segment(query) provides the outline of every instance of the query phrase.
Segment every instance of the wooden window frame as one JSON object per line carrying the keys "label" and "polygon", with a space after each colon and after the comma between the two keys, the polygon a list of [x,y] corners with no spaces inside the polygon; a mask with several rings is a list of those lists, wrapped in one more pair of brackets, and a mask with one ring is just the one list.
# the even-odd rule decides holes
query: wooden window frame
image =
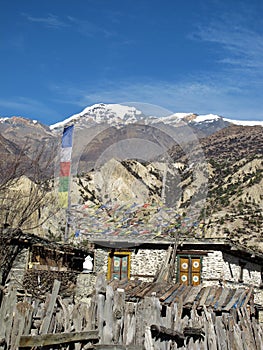
{"label": "wooden window frame", "polygon": [[[177,275],[176,282],[181,284],[180,277],[180,259],[183,258],[187,258],[189,261],[189,265],[191,265],[192,259],[200,259],[200,280],[199,284],[203,283],[202,282],[202,273],[203,261],[203,257],[202,255],[194,254],[180,254],[178,255],[177,256]],[[191,281],[191,283],[186,284],[189,286],[193,286],[192,281],[192,268],[189,272],[189,281]]]}
{"label": "wooden window frame", "polygon": [[128,280],[130,279],[131,271],[131,251],[112,251],[108,253],[108,259],[107,276],[107,280],[111,280],[112,276],[112,265],[114,257],[115,256],[128,256],[127,276]]}

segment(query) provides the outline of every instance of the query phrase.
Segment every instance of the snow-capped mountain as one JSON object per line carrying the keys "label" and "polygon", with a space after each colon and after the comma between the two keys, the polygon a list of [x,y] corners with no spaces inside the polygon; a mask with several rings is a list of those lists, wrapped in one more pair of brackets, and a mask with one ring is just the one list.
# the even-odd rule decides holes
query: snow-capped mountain
{"label": "snow-capped mountain", "polygon": [[145,120],[146,116],[142,112],[131,106],[126,106],[118,104],[107,104],[99,103],[85,108],[81,113],[75,114],[61,122],[51,125],[50,128],[52,130],[60,128],[68,124],[75,123],[79,123],[85,121],[91,124],[97,123],[95,124],[106,123],[111,125],[124,124],[128,124],[137,122]]}
{"label": "snow-capped mountain", "polygon": [[109,139],[115,135],[113,129],[109,130],[109,135],[105,136],[107,133],[107,126],[111,126],[117,128],[119,126],[136,123],[159,126],[161,124],[170,125],[174,127],[190,126],[197,136],[201,138],[211,135],[220,130],[234,124],[245,126],[250,126],[259,125],[263,127],[263,121],[242,121],[227,119],[214,114],[199,115],[193,112],[168,114],[160,117],[155,116],[153,111],[150,115],[144,111],[143,104],[141,109],[131,106],[116,104],[105,104],[101,103],[87,107],[81,112],[50,126],[45,125],[37,121],[21,117],[14,117],[8,118],[4,117],[0,118],[0,134],[6,139],[14,143],[29,155],[34,155],[40,152],[41,149],[45,149],[48,154],[53,149],[59,146],[63,127],[73,123],[77,126],[76,131],[78,130],[78,139],[80,144],[87,142],[88,135],[92,139],[95,129],[90,127],[102,127],[97,130],[104,130],[104,136]]}
{"label": "snow-capped mountain", "polygon": [[112,126],[135,123],[138,122],[148,124],[162,123],[175,126],[189,125],[200,132],[204,131],[205,134],[210,134],[231,124],[254,126],[255,125],[259,125],[263,126],[263,121],[241,121],[224,118],[221,116],[213,114],[199,115],[195,113],[176,113],[160,117],[149,115],[138,109],[133,106],[129,106],[117,104],[107,104],[99,103],[85,108],[82,112],[75,114],[64,120],[50,126],[51,130],[57,131],[63,128],[66,125],[73,124],[93,125],[105,123]]}

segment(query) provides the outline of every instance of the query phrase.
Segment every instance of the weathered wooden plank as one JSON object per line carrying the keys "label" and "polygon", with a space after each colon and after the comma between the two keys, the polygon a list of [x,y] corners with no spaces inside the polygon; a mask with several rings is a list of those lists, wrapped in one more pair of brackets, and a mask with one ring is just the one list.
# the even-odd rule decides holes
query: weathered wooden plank
{"label": "weathered wooden plank", "polygon": [[123,342],[123,332],[122,334],[124,319],[125,299],[125,294],[123,289],[117,289],[114,294],[113,311],[113,340],[115,344],[122,344]]}
{"label": "weathered wooden plank", "polygon": [[[151,300],[152,304],[151,305],[150,313],[146,316],[146,313],[144,317],[147,323],[147,326],[151,326],[152,324],[156,324],[158,328],[159,327],[164,325],[164,317],[161,316],[162,305],[161,304],[158,298],[154,297],[152,297]],[[159,338],[155,339],[155,348],[159,350],[166,350],[166,344],[158,337]],[[164,308],[167,308],[165,305]]]}
{"label": "weathered wooden plank", "polygon": [[192,287],[193,286],[185,286],[187,287],[183,290],[177,295],[176,296],[174,300],[175,301],[181,300],[179,301],[181,301],[183,306],[184,306],[184,302],[185,298],[188,294]]}
{"label": "weathered wooden plank", "polygon": [[152,309],[152,301],[150,297],[147,297],[143,299],[137,304],[136,315],[136,335],[135,333],[136,344],[143,346],[144,342],[145,332],[145,328],[148,324],[150,326],[152,318],[151,311],[152,313],[151,307]]}
{"label": "weathered wooden plank", "polygon": [[26,325],[26,323],[28,319],[28,315],[33,308],[32,307],[29,303],[25,302],[18,302],[14,311],[14,316],[11,335],[10,346],[11,349],[15,349],[18,347],[20,338],[23,332]]}
{"label": "weathered wooden plank", "polygon": [[58,294],[61,282],[57,280],[54,280],[54,282],[51,297],[48,306],[46,314],[43,320],[42,324],[40,328],[40,334],[45,334],[48,332],[49,326],[51,321],[54,308]]}
{"label": "weathered wooden plank", "polygon": [[174,284],[170,287],[169,288],[166,292],[165,290],[165,293],[160,296],[159,299],[160,301],[164,301],[166,299],[178,288],[180,284],[179,283],[175,283],[177,284]]}
{"label": "weathered wooden plank", "polygon": [[96,312],[97,325],[99,332],[99,336],[102,343],[103,341],[103,337],[104,319],[104,309],[105,299],[105,295],[100,293],[96,296],[97,310],[96,308],[97,314]]}
{"label": "weathered wooden plank", "polygon": [[173,329],[164,327],[163,326],[155,325],[151,325],[151,327],[150,328],[153,333],[159,334],[163,334],[167,336],[167,337],[174,338],[178,338],[185,339],[185,338],[184,334]]}
{"label": "weathered wooden plank", "polygon": [[228,303],[223,309],[225,311],[229,311],[232,307],[236,308],[237,303],[238,305],[239,299],[240,297],[243,292],[243,290],[241,289],[236,289],[236,290],[230,301]]}
{"label": "weathered wooden plank", "polygon": [[242,307],[243,304],[246,299],[247,293],[248,295],[249,290],[247,289],[246,291],[245,289],[239,297],[239,300],[236,306],[236,308],[240,309],[238,308]]}
{"label": "weathered wooden plank", "polygon": [[259,350],[263,349],[263,326],[262,324],[258,324],[254,319],[253,321],[253,330],[254,334],[257,334],[257,343],[256,341],[257,348],[255,349]]}
{"label": "weathered wooden plank", "polygon": [[202,295],[200,300],[198,304],[199,307],[203,307],[205,304],[207,298],[210,292],[210,287],[206,287],[203,294]]}
{"label": "weathered wooden plank", "polygon": [[207,338],[208,349],[211,350],[217,350],[217,343],[215,331],[211,313],[207,310],[206,306],[204,304],[204,312],[206,317],[207,323],[207,331],[208,333],[206,334]]}
{"label": "weathered wooden plank", "polygon": [[202,328],[201,318],[200,317],[197,312],[195,305],[192,309],[190,315],[191,313],[191,319],[192,327],[195,328]]}
{"label": "weathered wooden plank", "polygon": [[197,296],[202,288],[202,286],[200,285],[196,286],[194,286],[190,289],[189,293],[185,299],[184,302],[184,304],[187,308],[187,306],[191,306],[194,302]]}
{"label": "weathered wooden plank", "polygon": [[68,321],[71,320],[70,313],[68,306],[68,304],[67,306],[59,294],[57,299],[62,309],[62,313],[59,316],[59,322],[61,326],[62,327],[64,328],[64,332],[70,332],[71,328],[71,322]]}
{"label": "weathered wooden plank", "polygon": [[211,286],[210,291],[205,302],[205,305],[208,307],[212,305],[213,303],[214,305],[215,300],[215,296],[218,290],[218,288],[216,287],[212,287]]}
{"label": "weathered wooden plank", "polygon": [[242,320],[241,318],[242,322],[241,325],[242,329],[245,333],[246,340],[247,346],[250,349],[248,350],[256,348],[256,343],[255,338],[256,334],[254,333],[253,335],[253,330],[252,321],[249,313],[248,312],[247,308],[243,308],[240,313],[243,315]]}
{"label": "weathered wooden plank", "polygon": [[217,303],[222,293],[223,288],[221,287],[217,287],[212,301],[210,302],[210,306],[214,308],[215,308],[215,306]]}
{"label": "weathered wooden plank", "polygon": [[7,292],[4,296],[2,301],[0,313],[0,320],[2,320],[5,322],[1,322],[0,333],[0,339],[4,339],[6,344],[6,348],[5,346],[0,346],[0,350],[4,349],[9,348],[10,341],[12,329],[13,315],[13,310],[15,309],[16,303],[16,289],[14,286],[10,285],[8,288]]}
{"label": "weathered wooden plank", "polygon": [[154,280],[154,281],[161,282],[167,281],[170,280],[171,264],[173,265],[174,261],[173,257],[175,252],[174,249],[174,247],[170,246],[167,251],[165,259],[164,259],[162,264],[156,273]]}
{"label": "weathered wooden plank", "polygon": [[19,313],[17,309],[16,309],[14,313],[11,336],[10,343],[10,348],[13,349],[17,349],[19,343],[20,337],[22,333],[22,329],[24,326],[24,317]]}
{"label": "weathered wooden plank", "polygon": [[223,288],[221,292],[221,294],[218,299],[214,305],[214,309],[219,310],[217,311],[221,311],[222,306],[224,305],[228,297],[229,291],[229,289],[227,288]]}
{"label": "weathered wooden plank", "polygon": [[145,350],[145,348],[140,346],[134,345],[125,345],[107,344],[94,344],[93,347],[94,349],[103,350]]}
{"label": "weathered wooden plank", "polygon": [[128,290],[126,290],[126,296],[130,298],[136,297],[137,299],[138,295],[137,293],[138,293],[142,292],[149,284],[148,282],[141,282],[141,283]]}
{"label": "weathered wooden plank", "polygon": [[23,348],[24,347],[43,346],[54,345],[72,342],[75,342],[91,340],[98,340],[98,331],[96,330],[91,330],[89,331],[78,332],[64,333],[53,333],[31,336],[24,336],[22,335],[20,339],[19,347]]}
{"label": "weathered wooden plank", "polygon": [[107,344],[111,344],[113,340],[113,302],[114,294],[113,290],[111,286],[107,285],[106,290],[106,298],[104,308],[104,318],[105,324],[103,330],[103,342]]}
{"label": "weathered wooden plank", "polygon": [[[72,314],[72,319],[75,331],[78,332],[82,331],[82,319],[81,310],[80,312],[81,305],[79,304],[74,306]],[[75,350],[80,350],[81,348],[81,343],[77,342],[79,343],[75,343]]]}
{"label": "weathered wooden plank", "polygon": [[217,341],[218,349],[223,350],[228,350],[227,343],[226,332],[224,328],[224,326],[222,322],[222,318],[223,317],[219,316],[217,318],[216,316],[215,329],[216,333],[217,337],[216,336]]}
{"label": "weathered wooden plank", "polygon": [[137,293],[136,294],[137,297],[141,298],[145,296],[149,291],[151,291],[152,288],[153,290],[153,284],[150,284],[149,282],[149,284],[142,289],[142,290]]}
{"label": "weathered wooden plank", "polygon": [[226,329],[227,331],[227,337],[228,345],[228,349],[239,350],[235,347],[234,334],[234,321],[232,316],[228,316],[227,318],[228,324]]}
{"label": "weathered wooden plank", "polygon": [[124,325],[123,328],[123,343],[127,345],[130,345],[135,343],[136,325],[136,320],[135,316],[136,312],[137,304],[128,302],[125,305]]}
{"label": "weathered wooden plank", "polygon": [[154,343],[152,336],[151,331],[149,326],[146,326],[145,331],[145,339],[144,344],[145,350],[155,350]]}
{"label": "weathered wooden plank", "polygon": [[185,290],[186,288],[186,286],[184,285],[179,285],[179,287],[172,292],[164,301],[165,304],[169,304],[175,301],[177,296],[181,294],[181,292]]}
{"label": "weathered wooden plank", "polygon": [[253,291],[253,287],[250,287],[246,297],[241,306],[245,308],[250,300],[251,298],[251,296]]}
{"label": "weathered wooden plank", "polygon": [[92,299],[89,308],[87,305],[86,308],[85,317],[84,317],[86,325],[84,329],[83,330],[95,329],[96,327],[96,304],[94,299]]}
{"label": "weathered wooden plank", "polygon": [[31,305],[32,301],[30,298],[28,301],[28,307],[25,314],[25,326],[23,331],[23,335],[29,335],[32,325],[32,321],[33,315],[35,308],[35,304]]}
{"label": "weathered wooden plank", "polygon": [[[243,346],[241,331],[237,324],[234,324],[233,328],[234,332],[233,331],[234,340],[234,344],[232,345],[233,349],[244,349]],[[250,350],[252,350],[255,348],[250,348]]]}

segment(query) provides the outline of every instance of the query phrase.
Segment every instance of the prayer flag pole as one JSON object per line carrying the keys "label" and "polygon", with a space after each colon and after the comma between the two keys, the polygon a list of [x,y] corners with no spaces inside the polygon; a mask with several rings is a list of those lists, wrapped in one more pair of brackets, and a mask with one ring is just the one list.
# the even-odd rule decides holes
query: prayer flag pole
{"label": "prayer flag pole", "polygon": [[66,241],[68,240],[69,230],[69,210],[71,205],[70,196],[70,187],[71,165],[71,159],[73,140],[74,124],[69,126],[65,126],[63,132],[62,137],[60,157],[60,161],[59,184],[59,203],[60,207],[66,209],[66,223],[64,239]]}

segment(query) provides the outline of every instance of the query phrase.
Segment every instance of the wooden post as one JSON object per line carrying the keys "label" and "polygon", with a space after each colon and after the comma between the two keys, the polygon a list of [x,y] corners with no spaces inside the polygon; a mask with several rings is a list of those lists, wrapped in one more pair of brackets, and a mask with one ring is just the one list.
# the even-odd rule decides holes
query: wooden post
{"label": "wooden post", "polygon": [[125,305],[124,325],[123,328],[123,344],[128,345],[135,344],[136,330],[136,316],[137,303],[127,302]]}
{"label": "wooden post", "polygon": [[123,289],[116,289],[118,290],[114,293],[113,312],[113,340],[115,344],[123,344],[123,328],[124,320],[125,300],[125,294]]}
{"label": "wooden post", "polygon": [[31,328],[31,318],[28,319],[29,314],[32,313],[33,308],[32,307],[29,303],[25,302],[19,302],[14,310],[12,330],[10,344],[11,344],[9,348],[14,349],[18,348],[21,335],[24,333],[24,328],[28,326],[28,322]]}
{"label": "wooden post", "polygon": [[[3,345],[0,345],[0,350],[8,349],[10,344],[10,338],[12,329],[13,315],[13,310],[15,309],[16,303],[16,289],[14,286],[10,285],[8,288],[7,292],[3,297],[1,305],[0,314],[0,339],[3,343]],[[5,346],[6,343],[6,348]]]}
{"label": "wooden post", "polygon": [[104,315],[105,325],[103,331],[103,340],[105,344],[111,344],[113,339],[113,301],[114,293],[112,287],[108,285],[106,288],[106,298],[104,306]]}
{"label": "wooden post", "polygon": [[48,332],[49,326],[51,321],[54,308],[58,294],[61,282],[57,280],[54,280],[54,282],[51,297],[48,306],[46,314],[43,320],[42,324],[40,328],[40,334],[47,334]]}

